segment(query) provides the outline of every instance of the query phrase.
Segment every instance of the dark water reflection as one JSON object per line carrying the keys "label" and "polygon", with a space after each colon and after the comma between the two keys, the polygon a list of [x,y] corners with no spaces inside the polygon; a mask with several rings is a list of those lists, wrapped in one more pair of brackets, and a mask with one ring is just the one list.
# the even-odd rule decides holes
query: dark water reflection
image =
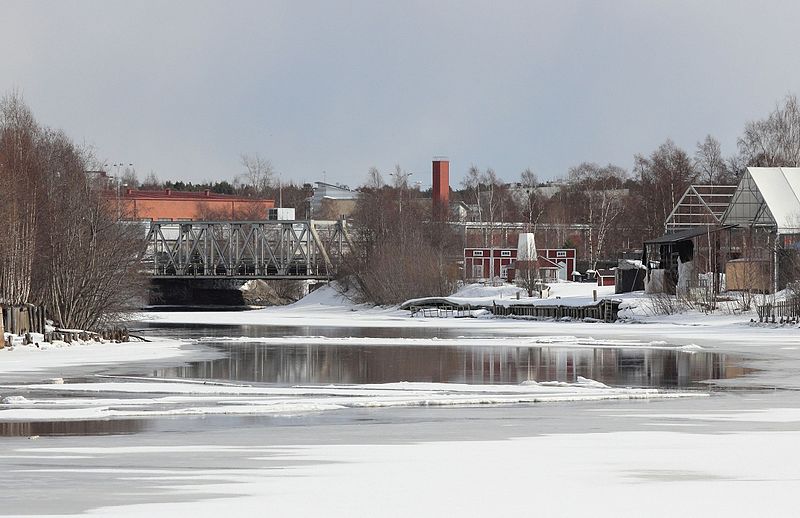
{"label": "dark water reflection", "polygon": [[145,334],[174,336],[182,338],[237,337],[259,338],[293,336],[307,336],[309,343],[280,345],[251,342],[206,342],[224,353],[222,359],[194,362],[187,366],[159,369],[151,374],[157,377],[228,380],[284,385],[341,383],[351,384],[396,382],[400,381],[484,384],[513,384],[528,380],[575,382],[578,376],[589,378],[614,386],[666,388],[689,388],[704,380],[732,378],[749,373],[741,365],[743,358],[739,356],[705,352],[692,352],[673,349],[640,349],[479,346],[480,334],[471,334],[469,347],[439,346],[344,345],[315,342],[314,337],[348,337],[457,338],[466,334],[465,329],[437,328],[378,328],[240,326],[164,325],[143,325],[142,330]]}
{"label": "dark water reflection", "polygon": [[138,419],[117,419],[115,420],[37,421],[27,422],[0,422],[0,437],[21,437],[67,435],[107,435],[130,434],[144,431],[148,428],[146,420]]}
{"label": "dark water reflection", "polygon": [[222,342],[211,344],[225,352],[226,358],[192,363],[186,366],[156,370],[153,375],[158,377],[225,380],[285,385],[342,383],[346,384],[383,383],[403,381],[481,384],[516,384],[526,380],[574,382],[580,376],[615,386],[682,388],[690,387],[703,380],[736,377],[746,372],[739,364],[741,358],[710,353],[669,350],[583,349],[532,347],[349,346],[328,344],[282,345]]}

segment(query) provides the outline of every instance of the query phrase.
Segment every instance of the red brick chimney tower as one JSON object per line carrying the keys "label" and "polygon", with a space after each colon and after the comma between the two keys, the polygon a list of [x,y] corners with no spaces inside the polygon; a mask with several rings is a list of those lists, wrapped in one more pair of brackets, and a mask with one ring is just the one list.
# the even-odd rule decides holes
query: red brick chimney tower
{"label": "red brick chimney tower", "polygon": [[449,160],[444,157],[434,157],[432,164],[432,207],[433,219],[443,221],[448,220],[449,210]]}

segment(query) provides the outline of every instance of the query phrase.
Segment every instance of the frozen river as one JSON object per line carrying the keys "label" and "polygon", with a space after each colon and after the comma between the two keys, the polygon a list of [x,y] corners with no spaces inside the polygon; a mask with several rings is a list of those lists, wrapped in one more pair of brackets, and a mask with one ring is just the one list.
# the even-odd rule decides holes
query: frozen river
{"label": "frozen river", "polygon": [[[0,515],[206,515],[258,513],[279,516],[429,516],[447,514],[471,516],[536,510],[541,515],[676,516],[673,508],[652,504],[665,494],[685,508],[677,515],[722,514],[748,516],[765,505],[736,499],[743,489],[755,495],[782,494],[800,479],[800,457],[792,443],[800,438],[800,398],[787,380],[795,380],[771,352],[719,348],[685,348],[665,342],[609,338],[601,341],[558,335],[560,329],[504,331],[502,340],[486,329],[398,327],[229,326],[141,324],[141,333],[190,339],[193,355],[187,360],[170,360],[68,369],[57,383],[42,383],[54,375],[2,376],[2,396],[16,399],[20,418],[0,420],[0,467],[7,478]],[[779,495],[766,504],[772,516],[789,516]],[[789,338],[783,354],[793,355]]]}

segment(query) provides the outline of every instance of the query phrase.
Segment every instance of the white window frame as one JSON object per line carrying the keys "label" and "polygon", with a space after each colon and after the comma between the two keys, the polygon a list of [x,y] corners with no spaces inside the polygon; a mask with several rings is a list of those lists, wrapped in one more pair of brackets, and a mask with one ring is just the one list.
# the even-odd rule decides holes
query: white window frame
{"label": "white window frame", "polygon": [[512,255],[511,251],[509,250],[502,250],[500,256],[503,257],[511,257]]}
{"label": "white window frame", "polygon": [[484,251],[482,250],[473,250],[472,255],[472,257],[483,257],[484,255]]}
{"label": "white window frame", "polygon": [[567,256],[567,252],[563,250],[559,250],[561,251],[556,251],[556,257],[559,258],[566,258]]}

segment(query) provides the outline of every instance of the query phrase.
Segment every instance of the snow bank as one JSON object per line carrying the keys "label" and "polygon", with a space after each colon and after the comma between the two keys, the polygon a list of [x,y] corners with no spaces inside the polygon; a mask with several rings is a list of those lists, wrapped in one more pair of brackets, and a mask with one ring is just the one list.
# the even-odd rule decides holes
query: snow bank
{"label": "snow bank", "polygon": [[482,300],[496,298],[514,298],[518,292],[521,297],[527,298],[527,292],[519,287],[506,283],[496,286],[487,285],[478,283],[465,285],[461,288],[451,295],[452,297],[465,298],[474,298]]}
{"label": "snow bank", "polygon": [[165,339],[161,339],[151,342],[98,343],[93,341],[67,343],[59,342],[24,346],[19,344],[11,348],[0,349],[0,375],[18,374],[22,372],[35,372],[75,366],[99,365],[129,362],[158,360],[186,356],[191,352],[184,348],[187,342]]}

